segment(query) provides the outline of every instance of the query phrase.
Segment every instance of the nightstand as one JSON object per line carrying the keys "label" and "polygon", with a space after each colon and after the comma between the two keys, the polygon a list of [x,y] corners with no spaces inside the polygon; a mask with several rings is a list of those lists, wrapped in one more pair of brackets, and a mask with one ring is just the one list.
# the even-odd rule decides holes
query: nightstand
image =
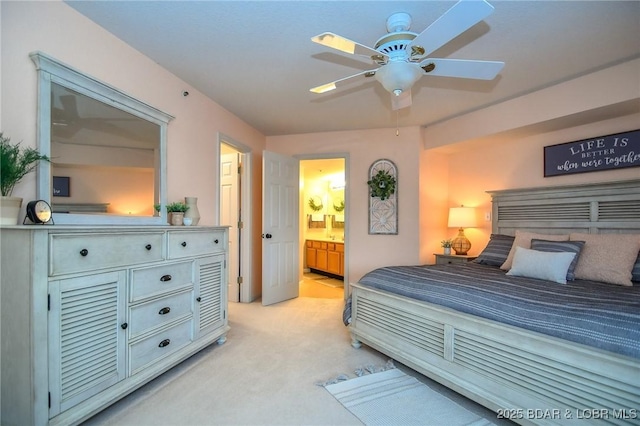
{"label": "nightstand", "polygon": [[436,260],[436,264],[460,264],[469,262],[477,258],[477,256],[461,255],[451,255],[439,254],[435,253]]}

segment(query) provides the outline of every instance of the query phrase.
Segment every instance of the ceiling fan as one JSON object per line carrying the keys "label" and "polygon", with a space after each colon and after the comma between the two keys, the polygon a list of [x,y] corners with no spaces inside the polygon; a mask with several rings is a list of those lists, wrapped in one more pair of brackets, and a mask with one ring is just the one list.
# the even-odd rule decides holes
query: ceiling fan
{"label": "ceiling fan", "polygon": [[[51,122],[54,135],[64,138],[73,138],[81,129],[89,130],[116,135],[126,138],[133,139],[138,139],[138,135],[134,133],[132,128],[128,129],[126,125],[117,123],[122,122],[133,122],[140,121],[133,117],[107,116],[104,108],[101,110],[96,110],[97,116],[81,116],[78,111],[78,98],[83,95],[67,93],[63,88],[54,87],[53,94],[53,100],[51,112]],[[116,109],[105,105],[107,111]],[[82,97],[81,101],[90,98]],[[56,104],[61,104],[61,108],[57,107]]]}
{"label": "ceiling fan", "polygon": [[486,80],[493,80],[503,67],[505,62],[490,61],[432,58],[429,55],[491,14],[495,8],[484,0],[460,0],[443,15],[419,34],[408,31],[411,24],[411,15],[402,12],[391,15],[386,22],[388,34],[377,40],[374,49],[330,32],[326,32],[311,38],[313,42],[351,54],[368,58],[379,68],[368,70],[310,89],[314,93],[324,93],[348,83],[359,77],[375,77],[391,95],[392,109],[396,110],[412,106],[411,86],[424,75]]}

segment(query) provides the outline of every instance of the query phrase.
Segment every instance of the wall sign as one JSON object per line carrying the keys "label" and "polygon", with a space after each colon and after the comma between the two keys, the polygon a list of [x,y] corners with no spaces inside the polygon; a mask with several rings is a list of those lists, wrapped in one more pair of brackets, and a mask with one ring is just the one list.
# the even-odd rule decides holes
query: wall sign
{"label": "wall sign", "polygon": [[621,133],[544,147],[544,177],[604,170],[617,169],[640,166],[640,130]]}

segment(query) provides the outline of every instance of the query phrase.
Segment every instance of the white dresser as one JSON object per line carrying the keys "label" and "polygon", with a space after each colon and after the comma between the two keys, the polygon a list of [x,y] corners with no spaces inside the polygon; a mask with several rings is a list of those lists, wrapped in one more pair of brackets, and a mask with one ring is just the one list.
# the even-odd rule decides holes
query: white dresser
{"label": "white dresser", "polygon": [[228,329],[226,264],[228,245],[228,229],[224,227],[114,226],[14,226],[0,228],[1,272],[1,425],[78,424],[215,341],[224,343]]}

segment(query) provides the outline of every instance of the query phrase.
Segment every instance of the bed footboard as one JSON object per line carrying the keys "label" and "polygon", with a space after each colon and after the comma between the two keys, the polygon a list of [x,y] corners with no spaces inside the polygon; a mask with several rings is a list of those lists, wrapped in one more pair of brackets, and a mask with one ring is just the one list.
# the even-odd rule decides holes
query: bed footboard
{"label": "bed footboard", "polygon": [[350,327],[355,348],[362,342],[397,360],[505,417],[521,424],[575,424],[576,419],[608,424],[640,424],[640,360],[592,348],[465,314],[443,307],[352,284],[352,321]]}

